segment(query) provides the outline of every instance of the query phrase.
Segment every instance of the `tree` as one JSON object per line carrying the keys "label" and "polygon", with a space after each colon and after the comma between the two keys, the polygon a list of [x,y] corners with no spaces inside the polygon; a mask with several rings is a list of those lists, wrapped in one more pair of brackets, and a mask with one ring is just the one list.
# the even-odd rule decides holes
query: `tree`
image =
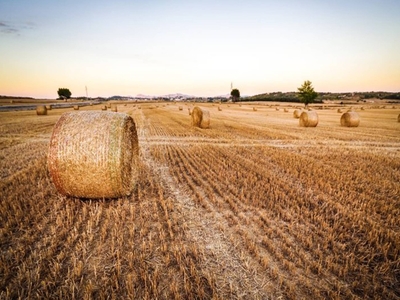
{"label": "tree", "polygon": [[240,97],[240,91],[237,89],[232,89],[231,93],[232,99],[233,102],[239,101],[238,100]]}
{"label": "tree", "polygon": [[59,88],[57,92],[59,96],[60,99],[69,99],[71,96],[72,95],[69,89],[67,88]]}
{"label": "tree", "polygon": [[303,85],[299,88],[298,89],[298,97],[300,100],[300,101],[304,103],[306,107],[307,107],[309,103],[313,103],[316,98],[317,98],[318,94],[318,93],[315,92],[311,82],[308,80],[303,83]]}

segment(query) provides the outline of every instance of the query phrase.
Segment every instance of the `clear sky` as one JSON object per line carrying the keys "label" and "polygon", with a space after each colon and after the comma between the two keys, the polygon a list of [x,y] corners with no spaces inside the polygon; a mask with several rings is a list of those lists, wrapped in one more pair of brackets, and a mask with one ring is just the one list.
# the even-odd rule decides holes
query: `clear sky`
{"label": "clear sky", "polygon": [[231,82],[244,96],[276,91],[295,91],[306,80],[310,80],[317,92],[374,91],[400,91],[400,0],[292,0],[246,0],[197,0],[106,0],[0,0],[0,95],[27,96],[38,98],[56,98],[58,87],[70,88],[73,96],[85,96],[85,85],[90,97],[139,94],[160,95],[178,92],[198,96],[216,96],[230,93]]}

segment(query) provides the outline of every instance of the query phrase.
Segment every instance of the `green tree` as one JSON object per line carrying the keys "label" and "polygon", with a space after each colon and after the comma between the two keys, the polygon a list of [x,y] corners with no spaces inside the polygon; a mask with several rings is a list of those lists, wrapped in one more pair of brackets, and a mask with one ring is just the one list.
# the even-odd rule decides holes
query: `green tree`
{"label": "green tree", "polygon": [[309,103],[313,103],[316,98],[317,98],[318,94],[318,93],[315,92],[311,82],[312,81],[306,80],[300,88],[298,88],[298,98],[299,98],[301,102],[305,104],[305,107],[307,107]]}
{"label": "green tree", "polygon": [[235,102],[239,100],[240,96],[240,91],[237,89],[232,89],[231,94],[233,103],[234,102]]}
{"label": "green tree", "polygon": [[68,88],[59,88],[57,92],[60,99],[68,99],[70,98],[72,94]]}

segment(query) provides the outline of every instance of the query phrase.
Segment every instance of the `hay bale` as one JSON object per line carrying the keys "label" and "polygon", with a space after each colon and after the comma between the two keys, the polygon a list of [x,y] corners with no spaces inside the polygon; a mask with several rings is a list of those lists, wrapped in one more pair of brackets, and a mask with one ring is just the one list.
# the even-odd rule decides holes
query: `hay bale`
{"label": "hay bale", "polygon": [[192,112],[190,108],[188,108],[189,117],[192,113]]}
{"label": "hay bale", "polygon": [[302,127],[316,127],[318,123],[319,120],[318,115],[315,111],[303,111],[300,116],[299,121],[299,125]]}
{"label": "hay bale", "polygon": [[342,109],[338,108],[337,111],[337,113],[342,113]]}
{"label": "hay bale", "polygon": [[360,119],[358,113],[353,111],[351,111],[344,113],[341,117],[340,122],[341,126],[350,127],[358,127],[360,122]]}
{"label": "hay bale", "polygon": [[398,122],[400,122],[400,115],[399,113],[397,120],[398,118]]}
{"label": "hay bale", "polygon": [[182,111],[183,109],[183,107],[181,106],[179,106],[179,110]]}
{"label": "hay bale", "polygon": [[222,109],[219,105],[218,107],[218,111],[222,111]]}
{"label": "hay bale", "polygon": [[105,105],[104,104],[101,108],[101,110],[106,111],[107,110],[107,106]]}
{"label": "hay bale", "polygon": [[117,105],[113,106],[111,108],[112,113],[113,112],[117,112],[118,110],[117,109]]}
{"label": "hay bale", "polygon": [[210,124],[210,115],[209,111],[196,106],[196,107],[193,108],[191,116],[192,122],[192,126],[198,127],[201,128],[209,128]]}
{"label": "hay bale", "polygon": [[68,112],[63,114],[54,126],[49,148],[48,159],[48,169],[53,182],[60,193],[64,195],[83,198],[112,198],[125,196],[130,194],[137,180],[138,172],[138,157],[139,153],[138,140],[135,123],[131,117],[123,113],[91,111],[83,111],[81,112]]}
{"label": "hay bale", "polygon": [[48,110],[52,110],[52,105],[46,105],[46,109]]}
{"label": "hay bale", "polygon": [[284,108],[284,112],[288,112],[290,111],[286,108]]}
{"label": "hay bale", "polygon": [[108,103],[107,106],[107,108],[111,108],[111,103]]}
{"label": "hay bale", "polygon": [[253,107],[253,111],[257,111],[257,108],[255,107]]}
{"label": "hay bale", "polygon": [[281,110],[277,107],[274,109],[277,111]]}
{"label": "hay bale", "polygon": [[300,116],[303,110],[301,109],[295,109],[293,112],[293,117],[297,119],[301,117]]}
{"label": "hay bale", "polygon": [[39,115],[47,115],[47,109],[45,105],[40,105],[36,107],[36,114]]}
{"label": "hay bale", "polygon": [[79,110],[79,106],[78,105],[74,105],[73,108],[75,110]]}

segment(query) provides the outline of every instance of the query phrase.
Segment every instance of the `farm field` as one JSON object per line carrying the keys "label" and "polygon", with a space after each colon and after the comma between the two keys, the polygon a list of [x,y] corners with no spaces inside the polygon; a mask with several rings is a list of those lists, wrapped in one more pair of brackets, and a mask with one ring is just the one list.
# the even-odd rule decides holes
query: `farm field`
{"label": "farm field", "polygon": [[[359,128],[340,127],[340,114],[334,107],[318,110],[319,124],[314,128],[299,127],[299,120],[292,117],[294,107],[258,104],[220,104],[197,104],[211,112],[211,124],[209,129],[192,128],[188,111],[192,104],[156,103],[127,103],[118,105],[118,111],[131,115],[137,126],[140,150],[139,179],[131,196],[116,199],[88,200],[65,197],[59,194],[50,180],[46,164],[48,147],[53,127],[62,113],[73,109],[53,109],[43,116],[37,116],[35,111],[0,112],[0,299],[359,299],[400,299],[400,137],[400,106],[381,108],[355,107],[361,118]],[[98,104],[79,110],[101,110]]]}

